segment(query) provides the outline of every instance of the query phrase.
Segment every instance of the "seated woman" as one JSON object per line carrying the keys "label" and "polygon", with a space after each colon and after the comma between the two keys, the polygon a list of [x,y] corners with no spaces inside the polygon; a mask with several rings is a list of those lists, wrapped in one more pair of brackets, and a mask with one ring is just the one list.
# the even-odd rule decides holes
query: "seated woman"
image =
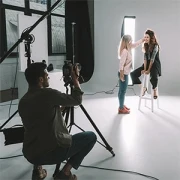
{"label": "seated woman", "polygon": [[[149,74],[150,72],[150,81],[152,85],[152,87],[154,91],[154,96],[153,94],[154,99],[157,99],[157,91],[158,77],[161,76],[161,63],[159,57],[159,45],[156,38],[155,34],[152,30],[148,29],[145,33],[144,40],[143,48],[144,56],[144,63],[143,65],[132,72],[130,74],[132,79],[132,83],[135,84],[141,84],[141,82],[139,78],[142,74]],[[147,90],[147,87],[144,87],[143,96]]]}

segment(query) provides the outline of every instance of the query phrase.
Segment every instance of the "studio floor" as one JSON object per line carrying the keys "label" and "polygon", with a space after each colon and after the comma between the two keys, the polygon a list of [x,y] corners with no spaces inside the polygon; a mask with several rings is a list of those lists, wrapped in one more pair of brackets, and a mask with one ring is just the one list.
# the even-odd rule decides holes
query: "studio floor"
{"label": "studio floor", "polygon": [[[146,108],[142,101],[141,110],[138,110],[138,103],[139,97],[136,95],[127,95],[126,100],[126,105],[131,108],[131,113],[127,115],[121,115],[117,114],[118,103],[117,96],[117,91],[113,94],[106,94],[104,93],[92,95],[85,95],[83,99],[83,105],[94,122],[99,129],[109,146],[112,147],[115,154],[115,157],[103,146],[98,143],[97,142],[94,148],[83,161],[82,165],[102,168],[106,168],[106,170],[83,167],[80,167],[78,171],[73,170],[79,180],[148,180],[149,178],[138,174],[125,171],[131,171],[154,177],[160,180],[180,180],[180,97],[174,96],[159,96],[159,107],[158,109],[155,102],[154,112],[151,111],[149,102]],[[0,159],[0,180],[30,180],[32,172],[32,165],[28,163],[24,157],[18,157],[7,159]],[[22,154],[22,144],[19,144],[4,146],[4,137],[2,133],[0,133],[0,158],[10,157]],[[74,108],[76,109],[74,115],[76,124],[85,130],[92,130],[97,134],[98,140],[104,144],[104,143],[88,119],[79,106]],[[0,103],[0,126],[8,119],[9,109],[8,104],[11,102]],[[18,114],[17,113],[5,127],[10,127],[21,122]],[[53,180],[52,175],[56,166],[50,166],[43,166],[47,169],[48,173],[46,180]],[[18,100],[14,100],[10,111],[12,115],[17,109]],[[72,134],[80,131],[77,127],[72,126]],[[120,170],[124,171],[112,171],[109,169]]]}

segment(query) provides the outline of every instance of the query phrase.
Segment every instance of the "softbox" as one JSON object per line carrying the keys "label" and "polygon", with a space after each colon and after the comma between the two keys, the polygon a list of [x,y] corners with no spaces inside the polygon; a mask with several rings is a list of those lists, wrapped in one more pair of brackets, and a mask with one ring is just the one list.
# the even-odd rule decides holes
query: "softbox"
{"label": "softbox", "polygon": [[[83,82],[80,81],[80,83],[85,83],[85,82],[89,81],[93,74],[94,70],[94,26],[93,28],[94,22],[94,11],[93,0],[88,2],[88,0],[66,0],[65,3],[65,24],[66,46],[66,59],[68,60],[72,60],[74,56],[74,62],[72,63],[78,63],[80,64],[82,68],[80,73],[84,80]],[[73,49],[72,47],[73,43],[72,43],[74,39],[74,54],[73,53]],[[73,32],[72,25],[74,23],[75,23],[74,27],[74,31]],[[74,38],[73,38],[72,34],[74,34]],[[92,4],[91,6],[89,5]]]}

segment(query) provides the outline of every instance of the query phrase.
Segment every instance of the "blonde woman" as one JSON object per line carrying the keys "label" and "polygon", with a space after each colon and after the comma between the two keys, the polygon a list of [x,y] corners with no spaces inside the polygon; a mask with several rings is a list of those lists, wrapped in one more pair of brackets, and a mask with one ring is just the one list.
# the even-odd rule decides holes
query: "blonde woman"
{"label": "blonde woman", "polygon": [[128,75],[129,75],[132,68],[132,51],[131,53],[132,48],[135,48],[142,44],[144,42],[144,38],[140,40],[135,43],[132,43],[132,37],[129,35],[124,35],[121,39],[120,44],[118,50],[118,56],[120,60],[119,65],[118,78],[119,76],[119,90],[118,95],[119,103],[118,114],[129,114],[131,109],[124,105],[126,91],[128,84]]}

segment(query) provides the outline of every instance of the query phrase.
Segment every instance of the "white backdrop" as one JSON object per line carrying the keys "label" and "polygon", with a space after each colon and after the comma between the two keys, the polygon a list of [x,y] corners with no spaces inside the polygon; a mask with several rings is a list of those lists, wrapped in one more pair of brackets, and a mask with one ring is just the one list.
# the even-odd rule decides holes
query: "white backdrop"
{"label": "white backdrop", "polygon": [[[30,34],[32,34],[35,36],[35,40],[34,43],[31,44],[31,59],[35,61],[36,62],[42,62],[42,60],[46,60],[47,65],[48,63],[48,51],[47,28],[47,19],[44,19],[44,20],[40,22]],[[39,18],[37,17],[27,16],[18,14],[18,30],[19,38],[24,30],[25,29],[33,25]],[[19,69],[20,71],[24,71],[27,67],[27,57],[23,56],[25,55],[25,46],[23,42],[19,44]]]}
{"label": "white backdrop", "polygon": [[[159,81],[159,86],[160,94],[176,95],[180,95],[180,73],[179,69],[180,65],[180,55],[179,44],[180,38],[179,34],[180,30],[180,0],[126,0],[94,0],[94,17],[95,63],[95,67],[93,76],[91,80],[87,83],[82,86],[87,90],[91,90],[95,91],[108,90],[112,89],[117,83],[118,60],[117,55],[117,50],[119,42],[121,35],[121,28],[124,16],[136,16],[136,20],[135,37],[136,40],[142,38],[146,29],[149,28],[153,29],[156,33],[160,44],[160,58],[162,65],[162,75]],[[143,54],[139,46],[135,51],[135,69],[143,63]]]}

